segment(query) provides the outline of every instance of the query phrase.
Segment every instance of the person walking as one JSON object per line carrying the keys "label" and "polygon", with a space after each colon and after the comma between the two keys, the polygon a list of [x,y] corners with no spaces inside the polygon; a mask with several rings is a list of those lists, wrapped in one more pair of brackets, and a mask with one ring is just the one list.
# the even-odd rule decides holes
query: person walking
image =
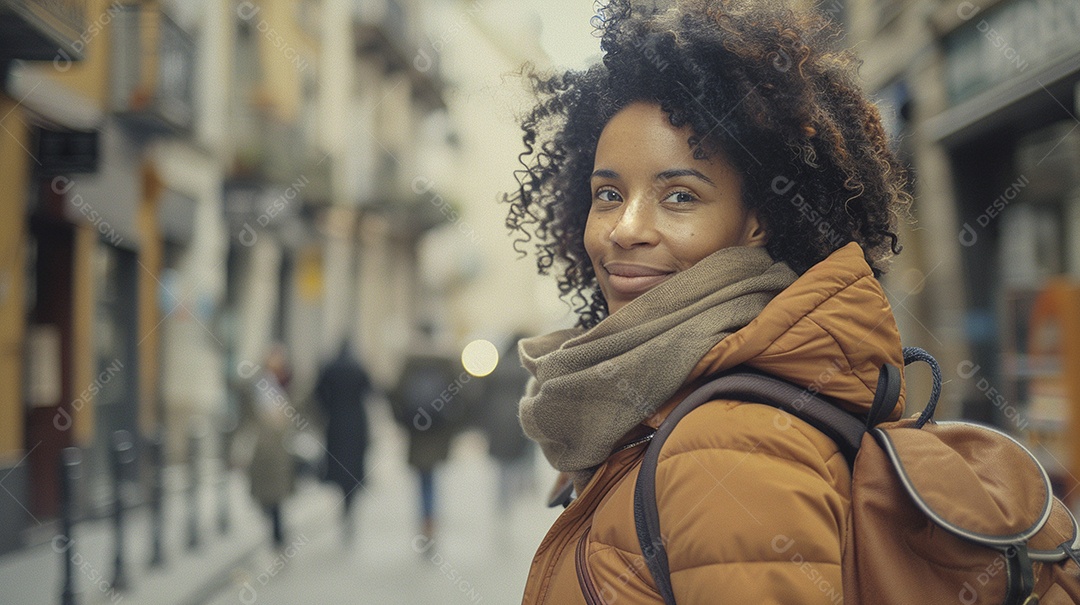
{"label": "person walking", "polygon": [[430,342],[419,347],[406,358],[398,381],[390,397],[394,418],[406,431],[408,439],[408,464],[415,470],[419,485],[420,533],[429,541],[434,538],[437,516],[437,468],[448,458],[451,445],[464,415],[467,395],[463,387],[471,380],[452,356],[435,353]]}
{"label": "person walking", "polygon": [[286,536],[283,503],[294,490],[295,476],[294,461],[288,444],[294,430],[289,416],[294,413],[287,390],[291,377],[285,346],[279,343],[272,346],[263,365],[248,380],[243,392],[247,394],[245,405],[253,447],[248,465],[251,495],[266,513],[270,521],[272,542],[277,549],[285,548]]}
{"label": "person walking", "polygon": [[479,422],[487,438],[489,455],[498,465],[497,510],[503,515],[507,514],[515,497],[532,486],[534,466],[533,462],[534,444],[524,433],[518,419],[518,405],[530,375],[522,365],[517,355],[518,342],[525,336],[517,332],[509,340],[499,359],[497,367],[483,380],[483,392]]}
{"label": "person walking", "polygon": [[365,479],[365,458],[369,443],[369,427],[365,401],[372,391],[372,383],[367,372],[353,354],[348,340],[342,342],[336,357],[320,369],[313,392],[325,420],[326,453],[325,479],[338,486],[342,493],[342,538],[347,544],[353,539],[355,531],[353,504]]}
{"label": "person walking", "polygon": [[[596,20],[604,59],[586,70],[532,76],[539,102],[522,122],[525,150],[507,221],[521,246],[535,246],[540,274],[557,271],[559,291],[577,306],[577,327],[521,341],[520,358],[533,377],[520,404],[520,423],[555,468],[570,475],[575,495],[537,549],[522,598],[524,604],[639,603],[665,603],[645,562],[635,525],[634,489],[646,445],[673,407],[716,374],[741,366],[763,371],[840,403],[851,413],[869,412],[882,365],[905,365],[896,322],[879,278],[899,250],[896,221],[910,202],[904,168],[893,153],[876,108],[858,86],[854,54],[837,48],[838,30],[820,13],[775,1],[696,0],[653,2],[614,0],[603,5]],[[680,605],[727,603],[824,603],[843,593],[842,554],[850,521],[850,471],[834,440],[801,420],[738,398],[710,401],[685,416],[664,444],[655,476],[657,505],[674,597]],[[903,396],[888,414],[894,420],[903,413]]]}

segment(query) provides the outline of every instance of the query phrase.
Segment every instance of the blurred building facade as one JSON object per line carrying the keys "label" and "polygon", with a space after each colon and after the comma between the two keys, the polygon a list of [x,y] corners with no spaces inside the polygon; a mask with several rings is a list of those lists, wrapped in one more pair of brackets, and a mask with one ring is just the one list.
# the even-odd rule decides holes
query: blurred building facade
{"label": "blurred building facade", "polygon": [[[425,316],[442,318],[446,330],[460,341],[483,338],[501,346],[514,333],[538,334],[574,325],[576,318],[560,297],[553,276],[538,276],[532,248],[520,246],[531,254],[523,257],[515,250],[514,239],[504,224],[509,209],[502,197],[516,188],[515,172],[521,168],[518,157],[524,149],[520,121],[535,101],[523,72],[526,64],[541,71],[566,68],[553,64],[542,43],[541,21],[531,6],[505,0],[459,0],[436,3],[425,13],[427,37],[416,51],[416,61],[438,60],[442,72],[453,85],[447,92],[448,111],[459,151],[450,167],[428,163],[436,172],[416,174],[416,184],[432,183],[439,188],[426,196],[441,212],[441,221],[423,240],[420,248],[421,286]],[[591,36],[588,7],[582,15],[567,15],[556,27],[579,30],[582,37],[594,41],[598,58],[600,42]],[[514,356],[505,363],[519,363]]]}
{"label": "blurred building facade", "polygon": [[[81,497],[85,514],[101,514],[108,503],[107,437],[124,427],[146,438],[163,434],[173,462],[184,456],[190,426],[228,427],[235,419],[235,395],[229,387],[242,369],[257,366],[272,341],[286,342],[293,355],[297,395],[313,381],[319,361],[349,337],[378,382],[391,385],[418,323],[432,324],[454,344],[565,327],[575,321],[550,278],[537,277],[533,257],[519,259],[506,232],[501,194],[513,190],[521,141],[517,120],[531,104],[522,79],[513,75],[526,60],[547,68],[537,21],[510,0],[0,0],[0,326],[0,552],[15,548],[58,513],[58,452],[67,445],[83,446],[88,461]],[[939,358],[947,381],[941,412],[989,420],[1017,432],[1040,419],[1026,409],[1035,368],[1028,354],[1030,319],[1037,295],[1058,279],[1080,280],[1080,126],[1076,123],[1080,61],[1080,3],[1068,0],[825,0],[818,8],[839,19],[864,63],[861,73],[914,176],[914,224],[903,227],[905,248],[885,281],[906,343],[926,347]],[[912,405],[926,400],[928,380],[912,380]],[[1043,419],[1060,429],[1060,406],[1050,405]]]}
{"label": "blurred building facade", "polygon": [[[907,245],[886,281],[906,341],[930,348],[941,362],[945,380],[952,382],[943,401],[943,412],[991,422],[1037,443],[1049,468],[1065,466],[1068,473],[1080,472],[1080,455],[1064,443],[1080,426],[1080,410],[1071,410],[1080,399],[1065,353],[1080,336],[1066,327],[1080,312],[1073,304],[1058,322],[1042,322],[1037,309],[1060,284],[1072,292],[1080,280],[1080,58],[1080,4],[1072,0],[853,0],[833,5],[864,63],[861,72],[871,92],[879,98],[887,128],[894,134],[899,152],[914,170],[914,221],[901,236]],[[927,393],[918,393],[912,401],[923,402]]]}
{"label": "blurred building facade", "polygon": [[271,342],[282,341],[292,350],[300,393],[312,381],[319,362],[350,337],[381,379],[390,380],[417,317],[418,241],[442,216],[412,178],[432,171],[422,165],[425,145],[451,153],[439,65],[413,65],[422,3],[409,1],[288,0],[76,0],[54,1],[6,0],[0,3],[0,126],[0,182],[4,183],[0,213],[0,473],[6,493],[0,495],[0,553],[15,548],[58,514],[57,468],[62,447],[80,445],[87,460],[79,494],[82,515],[102,515],[109,507],[108,437],[117,428],[164,440],[170,461],[182,459],[191,427],[228,428],[235,419],[235,396],[230,387],[242,370],[258,365]]}

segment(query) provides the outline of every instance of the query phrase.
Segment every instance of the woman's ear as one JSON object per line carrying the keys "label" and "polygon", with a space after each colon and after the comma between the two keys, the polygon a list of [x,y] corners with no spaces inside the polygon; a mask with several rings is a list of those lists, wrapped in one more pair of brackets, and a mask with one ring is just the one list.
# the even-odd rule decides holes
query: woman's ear
{"label": "woman's ear", "polygon": [[765,246],[768,241],[768,236],[762,222],[755,211],[748,211],[745,224],[746,226],[743,237],[743,245],[750,247],[758,247]]}

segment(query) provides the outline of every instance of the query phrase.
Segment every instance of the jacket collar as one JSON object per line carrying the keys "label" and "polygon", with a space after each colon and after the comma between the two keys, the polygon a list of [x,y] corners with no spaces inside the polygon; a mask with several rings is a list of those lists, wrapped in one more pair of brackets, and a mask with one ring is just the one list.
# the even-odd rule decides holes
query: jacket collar
{"label": "jacket collar", "polygon": [[[865,414],[872,402],[881,365],[889,363],[903,369],[903,358],[898,329],[884,290],[866,262],[861,247],[855,243],[850,243],[812,267],[772,300],[749,324],[719,342],[700,359],[677,392],[641,424],[655,430],[679,402],[714,375],[739,365],[756,368],[847,403],[848,411]],[[897,419],[903,414],[904,396],[903,387],[900,399],[889,419]]]}

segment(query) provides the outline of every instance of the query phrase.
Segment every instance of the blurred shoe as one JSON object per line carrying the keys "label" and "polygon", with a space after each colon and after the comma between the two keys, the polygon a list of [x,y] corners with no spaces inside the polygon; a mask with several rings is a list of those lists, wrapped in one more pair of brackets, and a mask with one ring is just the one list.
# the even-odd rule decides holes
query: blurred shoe
{"label": "blurred shoe", "polygon": [[435,529],[435,523],[433,518],[429,517],[424,518],[422,522],[421,533],[429,542],[434,539]]}

